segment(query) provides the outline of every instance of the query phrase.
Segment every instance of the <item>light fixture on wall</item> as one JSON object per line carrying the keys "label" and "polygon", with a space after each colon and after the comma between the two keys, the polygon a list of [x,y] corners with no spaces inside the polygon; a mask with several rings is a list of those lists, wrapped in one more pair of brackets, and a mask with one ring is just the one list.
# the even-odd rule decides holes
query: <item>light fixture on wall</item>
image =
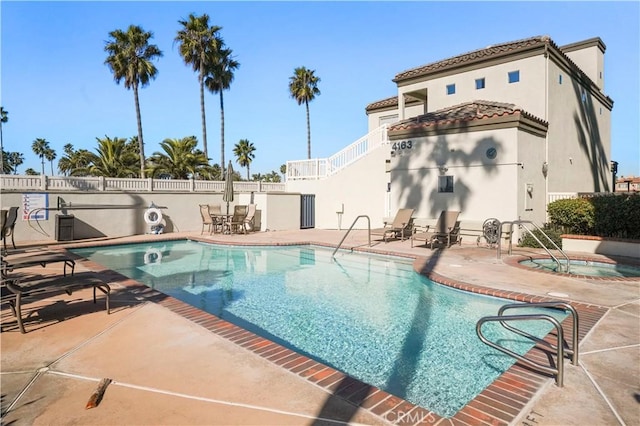
{"label": "light fixture on wall", "polygon": [[542,172],[545,177],[547,176],[548,172],[548,164],[545,160],[542,165]]}
{"label": "light fixture on wall", "polygon": [[448,170],[448,168],[444,165],[439,165],[438,168],[439,172],[444,175]]}

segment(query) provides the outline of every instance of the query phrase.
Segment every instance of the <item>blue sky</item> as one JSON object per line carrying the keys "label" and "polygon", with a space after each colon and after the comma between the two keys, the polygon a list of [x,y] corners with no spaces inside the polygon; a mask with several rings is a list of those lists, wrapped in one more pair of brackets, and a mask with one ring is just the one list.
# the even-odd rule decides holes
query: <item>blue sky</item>
{"label": "blue sky", "polygon": [[[619,162],[619,175],[640,175],[640,64],[640,2],[226,2],[27,2],[2,0],[1,7],[1,104],[9,113],[9,122],[3,125],[4,150],[23,152],[26,162],[18,169],[21,174],[28,167],[40,171],[40,161],[30,149],[35,138],[45,138],[61,158],[63,145],[71,142],[75,148],[96,149],[96,137],[129,137],[137,135],[133,93],[116,84],[105,63],[104,45],[110,31],[134,24],[154,33],[153,42],[165,53],[156,64],[160,74],[139,93],[146,155],[158,151],[161,140],[196,135],[201,144],[199,91],[196,74],[184,64],[173,41],[181,19],[207,12],[240,63],[230,90],[225,92],[225,159],[232,159],[232,146],[241,139],[249,139],[256,147],[251,173],[270,173],[288,160],[306,159],[306,128],[305,109],[288,96],[288,79],[298,65],[316,70],[321,94],[311,104],[312,158],[328,157],[367,133],[366,104],[398,93],[392,79],[400,71],[494,44],[547,34],[560,46],[598,36],[605,42],[605,93],[615,101],[612,116],[612,159]],[[209,154],[215,164],[220,161],[220,112],[218,95],[205,94]]]}

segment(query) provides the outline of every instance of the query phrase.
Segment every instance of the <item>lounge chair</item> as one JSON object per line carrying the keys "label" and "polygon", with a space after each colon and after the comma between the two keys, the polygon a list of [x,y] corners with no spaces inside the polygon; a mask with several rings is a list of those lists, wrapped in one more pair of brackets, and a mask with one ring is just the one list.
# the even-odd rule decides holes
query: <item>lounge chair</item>
{"label": "lounge chair", "polygon": [[1,261],[1,274],[2,278],[6,278],[8,272],[18,269],[41,265],[43,267],[50,263],[64,262],[64,266],[63,275],[67,276],[67,267],[69,267],[72,275],[74,274],[75,264],[75,260],[66,254],[57,252],[43,252],[38,254],[19,256],[3,257]]}
{"label": "lounge chair", "polygon": [[434,242],[445,243],[448,248],[454,243],[459,242],[459,232],[458,217],[460,213],[459,211],[442,211],[434,227],[432,228],[428,226],[426,231],[414,232],[411,237],[411,247],[414,247],[414,241],[419,240],[425,241],[425,245],[429,245],[433,249]]}
{"label": "lounge chair", "polygon": [[413,222],[412,216],[415,209],[399,209],[392,223],[385,222],[384,227],[370,230],[370,235],[381,235],[386,243],[388,237],[396,238],[400,237],[402,242],[406,236],[410,236],[412,232]]}
{"label": "lounge chair", "polygon": [[72,276],[47,278],[23,282],[16,278],[7,278],[2,281],[2,299],[10,304],[13,313],[16,318],[21,333],[26,333],[22,316],[22,303],[25,298],[30,297],[39,297],[56,293],[65,292],[70,295],[76,290],[86,288],[93,288],[93,300],[96,304],[96,288],[106,295],[106,306],[107,314],[110,314],[110,286],[103,281],[98,274],[91,272],[82,272]]}

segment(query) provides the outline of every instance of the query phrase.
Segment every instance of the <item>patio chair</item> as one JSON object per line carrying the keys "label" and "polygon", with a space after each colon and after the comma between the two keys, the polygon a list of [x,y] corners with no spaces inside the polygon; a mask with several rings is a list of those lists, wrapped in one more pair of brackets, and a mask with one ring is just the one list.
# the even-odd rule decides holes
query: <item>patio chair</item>
{"label": "patio chair", "polygon": [[17,269],[25,268],[39,265],[45,267],[50,263],[64,262],[63,276],[67,276],[67,267],[69,267],[72,275],[74,274],[75,264],[75,260],[68,255],[60,252],[45,251],[35,254],[6,257],[3,257],[1,261],[1,269],[0,269],[2,278],[7,278],[7,273]]}
{"label": "patio chair", "polygon": [[212,220],[212,225],[213,233],[216,233],[218,231],[222,232],[223,228],[224,220],[222,213],[220,204],[208,205],[209,216],[210,216]]}
{"label": "patio chair", "polygon": [[106,308],[107,314],[110,314],[110,286],[103,281],[98,274],[91,272],[83,272],[70,276],[46,278],[31,281],[21,282],[16,278],[11,278],[3,279],[2,284],[2,300],[8,302],[17,321],[21,333],[26,333],[24,325],[24,320],[22,316],[22,304],[24,299],[30,297],[39,297],[48,296],[54,293],[59,293],[64,292],[70,295],[76,290],[86,288],[93,288],[93,300],[96,304],[96,289],[105,294],[106,300]]}
{"label": "patio chair", "polygon": [[411,247],[414,247],[414,241],[419,240],[425,241],[425,245],[429,245],[433,250],[433,244],[437,242],[446,244],[447,247],[451,247],[451,245],[459,241],[459,228],[458,217],[460,213],[459,211],[442,211],[434,227],[432,228],[428,226],[426,230],[421,232],[414,232],[411,237]]}
{"label": "patio chair", "polygon": [[382,235],[384,241],[387,242],[387,237],[399,238],[403,241],[406,236],[410,236],[412,232],[413,222],[412,216],[415,209],[399,209],[392,223],[385,222],[384,227],[370,230],[370,235]]}
{"label": "patio chair", "polygon": [[242,228],[244,231],[244,219],[246,218],[248,209],[246,205],[235,205],[234,208],[234,213],[225,224],[230,233],[237,233]]}
{"label": "patio chair", "polygon": [[8,236],[11,236],[11,240],[13,249],[16,249],[14,238],[14,230],[17,218],[18,212],[18,207],[10,207],[6,215],[6,218],[2,226],[3,253],[7,253],[7,246],[6,241]]}
{"label": "patio chair", "polygon": [[249,204],[248,206],[246,215],[243,220],[243,232],[246,234],[249,230],[254,230],[255,222],[255,217],[257,205],[255,204]]}
{"label": "patio chair", "polygon": [[201,236],[204,232],[205,227],[209,228],[208,229],[209,235],[213,232],[213,228],[214,222],[212,217],[210,213],[210,209],[209,205],[203,204],[199,205],[202,222]]}

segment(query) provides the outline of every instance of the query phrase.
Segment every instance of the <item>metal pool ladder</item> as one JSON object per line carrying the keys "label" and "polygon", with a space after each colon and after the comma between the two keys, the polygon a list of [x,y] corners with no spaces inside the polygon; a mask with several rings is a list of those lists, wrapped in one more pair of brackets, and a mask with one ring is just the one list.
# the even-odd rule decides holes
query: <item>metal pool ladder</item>
{"label": "metal pool ladder", "polygon": [[[506,221],[501,223],[499,228],[498,235],[502,235],[502,229],[505,224],[514,225],[518,225],[525,229],[534,239],[558,265],[558,271],[569,273],[570,265],[570,259],[563,250],[559,248],[555,242],[537,225],[533,222],[528,220],[516,220],[514,221]],[[527,223],[531,225],[543,235],[550,242],[554,249],[558,251],[566,260],[566,268],[563,268],[562,262],[557,257],[553,255],[550,249],[536,236],[532,230],[527,227]],[[512,255],[512,244],[513,232],[509,232],[509,241],[508,254]],[[498,239],[497,254],[499,260],[501,257],[501,239]]]}
{"label": "metal pool ladder", "polygon": [[[476,333],[482,342],[514,358],[530,367],[555,376],[557,385],[563,388],[564,360],[565,354],[570,355],[572,365],[578,365],[578,332],[579,320],[577,311],[570,304],[558,301],[552,302],[518,303],[503,305],[499,310],[497,316],[487,316],[480,319],[476,325]],[[487,339],[482,332],[482,325],[487,322],[498,322],[508,330],[534,341],[538,344],[545,346],[549,351],[556,354],[556,367],[548,366],[531,360]],[[573,318],[572,335],[572,347],[565,346],[563,327],[558,320],[549,315],[543,314],[504,315],[505,310],[531,307],[561,309],[570,312]],[[556,330],[557,345],[555,345],[508,324],[509,321],[524,321],[542,320],[552,323]]]}
{"label": "metal pool ladder", "polygon": [[366,215],[360,215],[355,218],[353,222],[333,252],[331,257],[334,258],[335,254],[339,249],[349,233],[360,218],[365,218],[367,219],[368,227],[368,245],[371,246],[370,223],[370,218]]}

